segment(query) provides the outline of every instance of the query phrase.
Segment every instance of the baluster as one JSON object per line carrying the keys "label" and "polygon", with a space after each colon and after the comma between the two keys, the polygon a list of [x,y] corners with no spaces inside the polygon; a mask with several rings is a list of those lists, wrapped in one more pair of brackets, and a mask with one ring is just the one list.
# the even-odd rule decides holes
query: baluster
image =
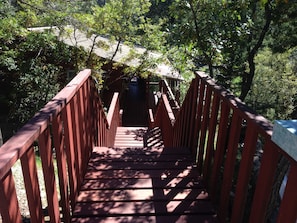
{"label": "baluster", "polygon": [[205,182],[209,183],[211,167],[212,162],[214,153],[214,147],[215,137],[217,126],[217,120],[219,107],[220,103],[220,99],[217,93],[213,96],[213,100],[211,110],[211,114],[209,124],[209,128],[207,140],[207,145],[206,150],[205,159],[203,167],[203,177]]}
{"label": "baluster", "polygon": [[257,127],[253,121],[249,120],[247,122],[247,126],[244,143],[244,146],[240,163],[240,167],[237,180],[236,187],[235,198],[233,207],[232,214],[231,222],[237,223],[238,222],[242,222],[246,201],[248,187],[253,165],[253,160],[257,146],[258,134]]}
{"label": "baluster", "polygon": [[27,199],[30,212],[30,221],[33,222],[44,222],[44,217],[42,211],[42,207],[40,193],[40,189],[38,181],[36,162],[34,151],[34,147],[32,146],[21,158],[22,170],[24,178],[24,182],[26,190]]}
{"label": "baluster", "polygon": [[0,205],[0,210],[3,222],[8,223],[21,223],[22,221],[21,214],[19,208],[16,192],[15,185],[12,174],[11,169],[7,174],[1,181],[0,179],[0,194],[1,198]]}
{"label": "baluster", "polygon": [[212,92],[210,87],[208,86],[206,89],[206,93],[205,97],[203,101],[203,112],[201,126],[200,131],[200,135],[198,149],[198,169],[199,173],[202,173],[203,160],[205,151],[205,140],[207,135],[209,118],[210,105],[211,101]]}
{"label": "baluster", "polygon": [[254,195],[252,206],[249,222],[252,223],[256,222],[261,223],[266,223],[266,211],[269,203],[274,181],[275,175],[280,157],[280,153],[278,151],[278,147],[269,139],[267,143],[265,143],[263,150],[264,152],[261,161],[261,166],[259,172],[256,188]]}
{"label": "baluster", "polygon": [[224,155],[226,151],[227,144],[228,129],[229,119],[230,109],[227,103],[223,101],[221,103],[220,117],[219,122],[219,126],[218,130],[216,147],[213,165],[211,177],[210,182],[210,193],[212,196],[212,202],[217,203],[216,199],[216,195],[218,187],[219,187],[218,182],[221,169],[221,167],[223,164]]}
{"label": "baluster", "polygon": [[225,162],[224,170],[222,187],[220,201],[219,213],[219,217],[222,222],[226,222],[228,217],[229,217],[228,209],[230,198],[230,194],[232,186],[234,170],[237,152],[238,148],[238,144],[241,130],[242,119],[239,115],[237,111],[234,111],[231,124],[230,133],[228,140],[227,154]]}
{"label": "baluster", "polygon": [[77,183],[76,168],[74,151],[73,126],[71,115],[71,108],[69,104],[68,104],[64,110],[62,112],[62,117],[64,125],[65,141],[65,148],[67,159],[67,165],[69,181],[70,191],[70,198],[72,210],[74,207],[75,201],[77,194]]}
{"label": "baluster", "polygon": [[40,156],[42,161],[42,165],[44,177],[45,187],[47,196],[48,204],[48,209],[51,223],[56,223],[60,222],[59,202],[58,199],[55,180],[55,175],[53,161],[50,134],[48,127],[39,137],[38,142],[39,142],[39,146]]}
{"label": "baluster", "polygon": [[277,223],[284,223],[282,222],[291,223],[295,223],[297,218],[297,213],[296,209],[297,205],[297,195],[296,191],[297,179],[297,161],[292,161],[291,164],[287,182],[284,194],[279,211],[278,220],[277,218]]}
{"label": "baluster", "polygon": [[64,148],[65,148],[65,140],[63,134],[63,127],[62,122],[61,115],[58,115],[57,117],[53,119],[53,133],[54,145],[56,153],[57,166],[58,170],[59,182],[60,190],[61,202],[63,217],[64,222],[70,222],[70,203],[69,205],[68,182],[67,171],[66,156]]}

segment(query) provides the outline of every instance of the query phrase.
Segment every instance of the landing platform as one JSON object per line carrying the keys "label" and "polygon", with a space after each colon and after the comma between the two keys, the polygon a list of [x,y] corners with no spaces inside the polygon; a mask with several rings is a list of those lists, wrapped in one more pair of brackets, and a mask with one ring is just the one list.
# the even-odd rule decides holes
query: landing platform
{"label": "landing platform", "polygon": [[[131,223],[139,222],[143,223],[150,222],[157,223],[190,222],[217,222],[215,211],[213,209],[207,193],[199,177],[191,156],[188,150],[183,148],[164,148],[160,142],[160,138],[158,134],[158,130],[154,130],[153,135],[159,137],[150,137],[144,132],[143,136],[145,143],[140,147],[135,146],[130,147],[114,146],[114,148],[100,147],[95,147],[84,180],[74,211],[72,222]],[[135,140],[140,141],[137,134]]]}

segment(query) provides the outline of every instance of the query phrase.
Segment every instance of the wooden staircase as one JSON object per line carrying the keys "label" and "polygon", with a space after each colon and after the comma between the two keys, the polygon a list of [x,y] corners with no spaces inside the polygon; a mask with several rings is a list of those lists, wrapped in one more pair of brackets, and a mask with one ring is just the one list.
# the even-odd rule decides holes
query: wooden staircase
{"label": "wooden staircase", "polygon": [[77,201],[72,218],[72,222],[126,222],[158,222],[163,223],[170,222],[217,222],[215,213],[212,207],[206,191],[199,179],[192,157],[187,149],[181,148],[164,148],[160,133],[160,129],[156,128],[148,131],[146,128],[134,127],[118,127],[115,143],[114,147],[95,147],[93,151],[83,183]]}
{"label": "wooden staircase", "polygon": [[[22,223],[25,218],[32,222],[119,222],[123,223],[134,222],[218,222],[217,217],[222,222],[259,222],[264,223],[277,216],[277,222],[297,222],[297,195],[296,191],[297,177],[297,161],[272,140],[273,124],[254,112],[227,90],[216,84],[213,80],[203,73],[196,73],[182,106],[177,113],[171,107],[169,90],[163,90],[156,111],[149,111],[149,131],[145,128],[120,128],[121,119],[119,94],[115,92],[107,113],[104,108],[89,69],[80,73],[11,138],[0,147],[0,205],[1,221],[9,223]],[[272,206],[271,197],[280,195],[274,177],[286,172],[278,166],[283,159],[290,164],[287,182],[283,198],[273,214],[268,213]],[[27,196],[27,208],[29,212],[23,210],[17,193],[18,189],[12,169],[16,165],[18,160],[21,165],[25,191]],[[46,193],[46,205],[41,202],[41,198]],[[260,169],[254,167],[257,161],[261,162]],[[255,160],[255,156],[259,157],[259,150],[261,154],[260,160]],[[203,185],[207,185],[209,196]],[[210,201],[216,208],[216,215]],[[40,161],[43,168],[40,174]],[[37,152],[41,159],[36,159]]]}

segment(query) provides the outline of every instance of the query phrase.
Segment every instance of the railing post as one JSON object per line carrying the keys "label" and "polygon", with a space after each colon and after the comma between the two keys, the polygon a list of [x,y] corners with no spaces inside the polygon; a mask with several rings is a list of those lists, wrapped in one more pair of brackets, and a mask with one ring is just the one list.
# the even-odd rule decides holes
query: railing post
{"label": "railing post", "polygon": [[290,170],[288,175],[288,179],[280,207],[277,222],[295,222],[297,218],[297,214],[296,210],[297,206],[297,195],[296,191],[297,179],[297,120],[289,120],[287,121],[283,120],[275,121],[273,131],[272,140],[286,153],[291,157],[291,161]]}
{"label": "railing post", "polygon": [[252,223],[256,222],[263,223],[267,222],[266,219],[266,211],[269,204],[270,196],[272,191],[274,178],[276,171],[278,162],[280,157],[280,153],[278,152],[277,147],[273,142],[269,140],[268,143],[265,144],[264,151],[261,163],[261,167],[259,171],[258,179],[259,179],[256,185],[256,189],[254,195],[249,222]]}
{"label": "railing post", "polygon": [[54,168],[52,152],[51,138],[49,129],[46,129],[39,137],[38,139],[40,156],[42,161],[42,166],[44,178],[46,192],[48,203],[48,210],[50,218],[50,222],[54,223],[58,223],[61,222],[60,216],[59,205],[55,179]]}
{"label": "railing post", "polygon": [[12,174],[11,169],[4,178],[0,180],[0,193],[1,199],[0,206],[0,210],[2,217],[3,222],[14,223],[20,223],[23,221],[22,220],[18,204],[18,202],[15,187],[15,185]]}
{"label": "railing post", "polygon": [[22,157],[21,159],[23,176],[24,176],[24,180],[26,191],[29,209],[30,211],[30,221],[33,222],[38,222],[42,223],[44,222],[44,218],[42,210],[42,206],[40,194],[40,189],[38,181],[37,170],[36,162],[35,160],[34,147],[32,146]]}

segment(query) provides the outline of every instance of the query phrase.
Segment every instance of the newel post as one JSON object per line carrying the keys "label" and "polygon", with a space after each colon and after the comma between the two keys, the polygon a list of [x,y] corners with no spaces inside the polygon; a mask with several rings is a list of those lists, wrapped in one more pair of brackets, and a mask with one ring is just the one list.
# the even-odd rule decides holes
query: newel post
{"label": "newel post", "polygon": [[296,207],[297,209],[297,194],[296,190],[297,182],[297,120],[279,120],[275,122],[272,137],[272,141],[280,147],[290,158],[290,169],[288,174],[288,178],[285,189],[281,204],[279,211],[277,222],[296,222],[297,216]]}
{"label": "newel post", "polygon": [[293,159],[297,162],[297,120],[276,120],[274,124],[272,137],[272,141],[275,143],[285,152]]}

